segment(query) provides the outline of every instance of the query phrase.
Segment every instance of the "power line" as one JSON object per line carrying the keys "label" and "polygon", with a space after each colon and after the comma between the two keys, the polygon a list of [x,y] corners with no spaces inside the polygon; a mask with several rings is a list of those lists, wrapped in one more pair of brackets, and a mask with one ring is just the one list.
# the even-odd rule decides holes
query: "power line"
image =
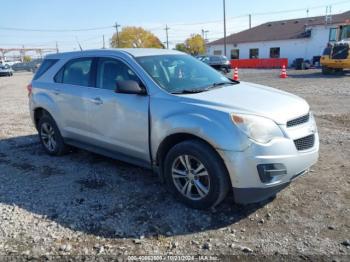
{"label": "power line", "polygon": [[91,31],[100,30],[110,28],[114,27],[112,26],[106,26],[104,27],[85,28],[83,29],[33,29],[23,28],[5,27],[0,27],[0,30],[13,31],[19,31],[38,32],[72,32]]}

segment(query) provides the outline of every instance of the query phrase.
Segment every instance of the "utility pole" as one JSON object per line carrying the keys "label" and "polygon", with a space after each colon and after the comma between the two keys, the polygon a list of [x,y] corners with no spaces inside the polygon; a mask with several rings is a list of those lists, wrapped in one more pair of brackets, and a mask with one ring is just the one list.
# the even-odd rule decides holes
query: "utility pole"
{"label": "utility pole", "polygon": [[116,21],[115,25],[117,37],[117,48],[119,48],[120,42],[119,37],[119,33],[118,29],[120,26]]}
{"label": "utility pole", "polygon": [[103,34],[103,49],[105,49],[105,36]]}
{"label": "utility pole", "polygon": [[226,56],[227,50],[226,32],[226,13],[225,0],[223,0],[223,10],[224,26],[224,56]]}
{"label": "utility pole", "polygon": [[56,40],[56,53],[59,53],[58,42]]}
{"label": "utility pole", "polygon": [[251,29],[251,14],[249,14],[249,29]]}
{"label": "utility pole", "polygon": [[166,24],[166,28],[164,29],[166,32],[166,48],[169,49],[168,33],[169,28],[170,29]]}

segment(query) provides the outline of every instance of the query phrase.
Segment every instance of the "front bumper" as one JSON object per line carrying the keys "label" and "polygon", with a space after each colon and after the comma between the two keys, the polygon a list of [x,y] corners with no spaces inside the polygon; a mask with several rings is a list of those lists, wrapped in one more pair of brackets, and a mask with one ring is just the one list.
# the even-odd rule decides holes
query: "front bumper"
{"label": "front bumper", "polygon": [[[311,148],[302,151],[298,151],[293,140],[296,138],[279,138],[274,140],[267,144],[259,144],[252,142],[249,147],[244,150],[239,152],[218,150],[225,163],[230,176],[231,182],[236,203],[246,204],[250,203],[259,202],[269,198],[288,186],[291,181],[297,177],[306,173],[312,165],[316,163],[318,158],[319,142],[318,134],[316,131],[314,144]],[[267,182],[262,180],[261,176],[258,171],[258,165],[269,165],[276,164],[285,168],[283,174],[279,173]]]}

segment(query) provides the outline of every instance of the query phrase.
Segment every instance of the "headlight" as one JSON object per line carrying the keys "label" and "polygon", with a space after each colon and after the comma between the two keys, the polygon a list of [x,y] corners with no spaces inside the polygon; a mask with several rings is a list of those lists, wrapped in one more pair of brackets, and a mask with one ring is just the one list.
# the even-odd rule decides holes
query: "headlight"
{"label": "headlight", "polygon": [[253,115],[237,114],[231,114],[231,118],[235,125],[250,138],[258,142],[262,143],[266,143],[270,142],[273,138],[280,137],[284,137],[284,136],[281,130],[275,122],[271,120],[266,118]]}
{"label": "headlight", "polygon": [[314,129],[315,134],[317,131],[317,127],[314,115],[312,111],[310,111],[309,115],[310,113],[310,120],[311,124]]}

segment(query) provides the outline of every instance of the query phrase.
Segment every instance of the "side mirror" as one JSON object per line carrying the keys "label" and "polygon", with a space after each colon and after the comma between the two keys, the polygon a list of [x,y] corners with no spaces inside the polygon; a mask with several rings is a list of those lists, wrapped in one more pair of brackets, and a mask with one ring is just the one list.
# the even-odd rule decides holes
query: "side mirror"
{"label": "side mirror", "polygon": [[130,94],[134,94],[145,95],[146,93],[146,92],[136,81],[132,80],[126,80],[124,81],[117,81],[116,84],[116,88],[115,92],[118,93]]}

